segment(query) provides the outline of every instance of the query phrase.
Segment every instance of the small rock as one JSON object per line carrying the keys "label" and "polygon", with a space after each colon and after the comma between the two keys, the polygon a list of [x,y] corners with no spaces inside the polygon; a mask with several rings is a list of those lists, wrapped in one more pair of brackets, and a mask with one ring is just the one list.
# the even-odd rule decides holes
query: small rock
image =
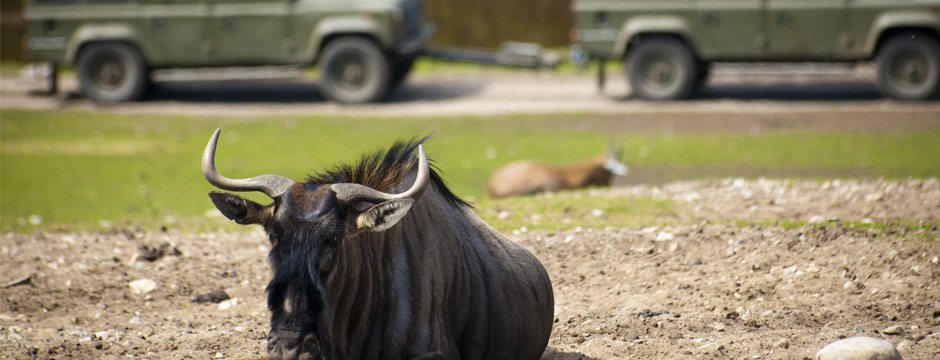
{"label": "small rock", "polygon": [[227,310],[235,306],[239,303],[238,298],[233,298],[227,300],[221,301],[218,305],[218,309],[221,310]]}
{"label": "small rock", "polygon": [[604,211],[602,209],[596,208],[591,211],[591,215],[596,218],[602,217],[604,215]]}
{"label": "small rock", "polygon": [[817,352],[815,359],[818,360],[902,360],[901,355],[891,343],[881,339],[866,337],[852,337],[833,342],[827,345]]}
{"label": "small rock", "polygon": [[36,226],[41,225],[43,221],[41,216],[33,214],[28,216],[28,224]]}
{"label": "small rock", "polygon": [[674,239],[674,235],[672,233],[666,232],[661,232],[659,233],[658,233],[655,239],[657,241],[669,241]]}
{"label": "small rock", "polygon": [[141,245],[138,250],[139,257],[147,261],[152,262],[157,260],[167,255],[179,256],[183,254],[179,250],[168,243],[164,243],[158,246]]}
{"label": "small rock", "polygon": [[691,259],[686,262],[686,265],[691,266],[695,266],[704,264],[702,263],[704,262],[700,259],[694,258],[696,259]]}
{"label": "small rock", "polygon": [[31,284],[32,278],[32,274],[29,274],[15,279],[6,283],[6,284],[2,285],[2,288],[8,288],[22,285],[26,285]]}
{"label": "small rock", "polygon": [[916,345],[913,341],[905,339],[906,340],[903,340],[897,344],[897,349],[900,351],[905,351],[909,350],[915,346]]}
{"label": "small rock", "polygon": [[724,346],[716,343],[707,343],[697,348],[696,350],[702,353],[720,353],[724,351]]}
{"label": "small rock", "polygon": [[882,330],[882,333],[888,335],[899,335],[903,333],[903,327],[899,325],[893,325]]}
{"label": "small rock", "polygon": [[775,347],[786,349],[790,348],[789,347],[789,343],[788,339],[784,338],[781,338],[772,345]]}
{"label": "small rock", "polygon": [[724,324],[717,322],[716,322],[709,325],[710,327],[719,332],[721,332],[725,331],[726,327]]}
{"label": "small rock", "polygon": [[149,293],[155,290],[159,286],[154,280],[144,278],[129,282],[129,286],[135,294],[140,295]]}
{"label": "small rock", "polygon": [[133,317],[128,320],[128,324],[135,325],[139,325],[144,324],[144,322],[140,317],[136,316]]}
{"label": "small rock", "polygon": [[13,340],[19,341],[24,339],[22,335],[18,332],[22,331],[22,329],[16,326],[12,326],[7,329],[8,330],[7,334],[7,338]]}

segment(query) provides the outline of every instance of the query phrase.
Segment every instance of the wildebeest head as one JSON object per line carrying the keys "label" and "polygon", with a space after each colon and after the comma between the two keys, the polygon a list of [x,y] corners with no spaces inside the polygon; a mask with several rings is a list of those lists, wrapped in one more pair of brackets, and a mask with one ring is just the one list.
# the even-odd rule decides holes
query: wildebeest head
{"label": "wildebeest head", "polygon": [[[323,331],[319,321],[325,305],[324,275],[331,268],[338,247],[344,239],[364,231],[382,231],[393,226],[403,217],[428,186],[431,174],[426,156],[419,142],[405,145],[418,147],[417,169],[413,184],[401,193],[391,194],[358,183],[334,181],[343,179],[332,173],[302,182],[295,182],[279,175],[263,175],[246,179],[229,179],[216,172],[214,157],[220,130],[216,129],[203,154],[202,169],[205,177],[213,186],[230,191],[261,191],[274,200],[270,205],[262,205],[230,193],[212,192],[208,195],[220,212],[229,219],[241,224],[258,224],[263,226],[272,245],[269,255],[273,276],[267,288],[272,328],[268,338],[267,348],[270,359],[314,359],[330,357],[329,343],[323,340]],[[386,156],[413,156],[414,148],[391,150]],[[405,179],[415,165],[405,169],[397,168],[398,174],[385,179]],[[390,188],[402,187],[406,184],[384,184]],[[408,159],[407,163],[414,164],[414,159]]]}

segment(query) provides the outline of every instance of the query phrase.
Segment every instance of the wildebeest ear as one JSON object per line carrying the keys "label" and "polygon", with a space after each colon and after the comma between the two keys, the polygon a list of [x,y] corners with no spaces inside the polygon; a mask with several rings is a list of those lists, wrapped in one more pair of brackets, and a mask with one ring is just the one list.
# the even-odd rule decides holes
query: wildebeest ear
{"label": "wildebeest ear", "polygon": [[238,223],[243,225],[252,224],[264,224],[271,218],[273,210],[273,206],[264,206],[254,202],[229,193],[215,192],[210,192],[209,196],[216,207],[225,217]]}
{"label": "wildebeest ear", "polygon": [[377,232],[385,230],[392,227],[402,218],[406,215],[415,200],[406,198],[387,201],[378,204],[359,214],[356,219],[356,226],[358,230],[365,230]]}

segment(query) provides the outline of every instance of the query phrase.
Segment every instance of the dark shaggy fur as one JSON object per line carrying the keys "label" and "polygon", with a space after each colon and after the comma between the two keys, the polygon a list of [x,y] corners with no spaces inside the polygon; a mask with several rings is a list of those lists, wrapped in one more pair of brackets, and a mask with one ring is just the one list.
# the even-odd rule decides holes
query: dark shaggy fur
{"label": "dark shaggy fur", "polygon": [[[417,163],[416,154],[418,145],[422,144],[430,138],[428,136],[402,141],[397,141],[386,151],[378,151],[365,155],[354,165],[342,164],[324,172],[320,172],[309,176],[307,180],[307,184],[322,184],[355,183],[367,186],[382,191],[391,191],[393,187],[400,184],[413,170]],[[438,170],[432,162],[430,177],[435,188],[448,200],[454,205],[471,207],[471,205],[457,196],[447,187],[445,182],[438,174]]]}

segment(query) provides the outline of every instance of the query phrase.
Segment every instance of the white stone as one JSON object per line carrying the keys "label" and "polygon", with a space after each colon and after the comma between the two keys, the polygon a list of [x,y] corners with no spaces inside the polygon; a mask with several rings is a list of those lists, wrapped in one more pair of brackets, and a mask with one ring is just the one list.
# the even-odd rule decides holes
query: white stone
{"label": "white stone", "polygon": [[132,281],[129,284],[129,286],[135,294],[140,295],[149,293],[155,290],[159,286],[154,280],[144,278]]}
{"label": "white stone", "polygon": [[219,303],[218,305],[218,309],[221,310],[226,310],[231,308],[237,305],[239,302],[238,298],[233,298],[231,299],[225,300]]}
{"label": "white stone", "polygon": [[818,360],[902,360],[901,355],[891,343],[881,339],[866,337],[853,337],[836,341],[829,344],[817,352],[815,359]]}
{"label": "white stone", "polygon": [[887,335],[897,335],[902,334],[903,330],[902,326],[898,325],[893,325],[882,330],[882,334],[883,333]]}
{"label": "white stone", "polygon": [[661,232],[659,233],[658,233],[655,239],[655,241],[669,241],[674,239],[674,235],[672,233],[666,232]]}

